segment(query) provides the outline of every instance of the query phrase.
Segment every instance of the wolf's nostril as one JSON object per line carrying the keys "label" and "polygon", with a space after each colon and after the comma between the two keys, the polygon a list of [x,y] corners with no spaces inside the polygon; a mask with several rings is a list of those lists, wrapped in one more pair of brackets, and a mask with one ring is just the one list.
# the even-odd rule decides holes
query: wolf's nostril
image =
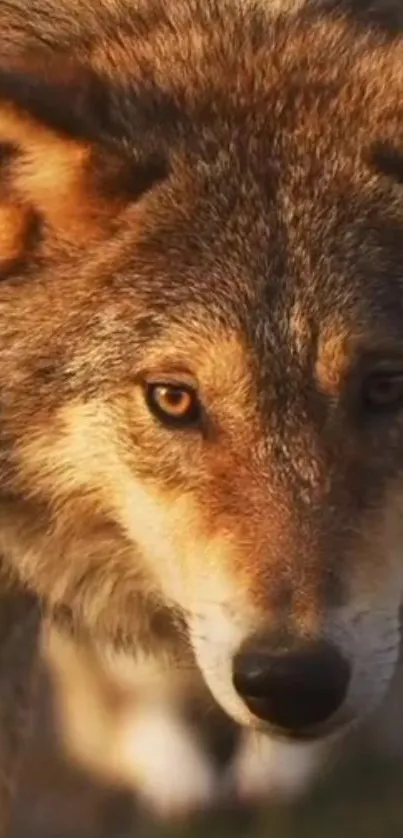
{"label": "wolf's nostril", "polygon": [[241,649],[234,660],[233,671],[233,680],[235,688],[252,713],[257,717],[288,733],[297,735],[310,728],[325,721],[336,712],[344,700],[350,678],[350,666],[333,646],[325,642],[310,643],[296,649],[277,651],[267,643],[263,646],[260,638],[258,642],[251,638]]}

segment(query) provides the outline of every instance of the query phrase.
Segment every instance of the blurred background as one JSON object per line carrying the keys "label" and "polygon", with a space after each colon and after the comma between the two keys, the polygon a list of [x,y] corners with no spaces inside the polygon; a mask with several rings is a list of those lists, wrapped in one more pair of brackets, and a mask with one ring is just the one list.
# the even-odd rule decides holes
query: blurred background
{"label": "blurred background", "polygon": [[[329,753],[263,750],[260,763],[254,750],[251,757],[238,731],[217,712],[205,712],[187,696],[169,695],[172,719],[162,718],[154,696],[162,696],[163,684],[131,670],[132,664],[128,659],[113,667],[90,649],[81,650],[52,631],[46,631],[43,644],[43,662],[35,723],[15,807],[12,838],[137,838],[165,836],[172,838],[224,838],[232,836],[283,838],[355,838],[377,836],[400,838],[403,834],[403,661],[400,665],[390,693],[378,715],[346,744]],[[242,760],[243,800],[223,796],[208,808],[204,802],[197,811],[198,799],[192,784],[196,779],[207,798],[215,789],[206,786],[205,768],[210,759],[215,772],[227,773],[230,757],[233,765]],[[172,801],[172,791],[180,788],[182,798]],[[199,760],[197,748],[204,754]]]}

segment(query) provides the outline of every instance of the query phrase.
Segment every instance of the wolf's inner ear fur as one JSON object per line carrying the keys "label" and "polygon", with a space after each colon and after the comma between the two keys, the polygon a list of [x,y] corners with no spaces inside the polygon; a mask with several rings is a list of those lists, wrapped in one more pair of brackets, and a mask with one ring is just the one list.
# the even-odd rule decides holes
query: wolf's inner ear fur
{"label": "wolf's inner ear fur", "polygon": [[112,223],[124,205],[138,197],[165,174],[163,164],[153,159],[139,163],[134,154],[132,159],[105,139],[108,132],[112,136],[107,86],[84,68],[65,63],[62,68],[53,63],[45,67],[37,65],[0,68],[0,265],[22,254],[28,240],[33,216],[45,225],[49,233],[77,244],[81,241],[87,244],[94,236],[105,235],[105,227]]}

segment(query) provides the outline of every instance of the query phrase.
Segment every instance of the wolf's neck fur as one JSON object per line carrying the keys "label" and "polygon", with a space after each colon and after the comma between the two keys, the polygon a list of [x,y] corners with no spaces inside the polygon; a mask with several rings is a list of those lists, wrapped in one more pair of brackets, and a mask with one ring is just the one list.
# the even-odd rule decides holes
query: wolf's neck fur
{"label": "wolf's neck fur", "polygon": [[8,835],[11,803],[23,749],[28,734],[33,701],[38,643],[40,626],[40,608],[32,596],[10,585],[1,586],[0,603],[0,760],[1,764],[0,779],[0,838],[4,838]]}

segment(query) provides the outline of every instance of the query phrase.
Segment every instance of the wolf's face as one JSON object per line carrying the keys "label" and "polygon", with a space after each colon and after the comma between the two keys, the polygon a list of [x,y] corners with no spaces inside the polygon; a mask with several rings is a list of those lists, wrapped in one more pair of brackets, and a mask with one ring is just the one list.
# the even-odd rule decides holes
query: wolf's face
{"label": "wolf's face", "polygon": [[399,42],[387,47],[334,22],[266,21],[258,10],[239,18],[231,3],[223,15],[192,6],[192,23],[180,12],[170,28],[163,19],[145,34],[93,49],[91,74],[77,67],[43,76],[42,70],[2,72],[0,134],[4,147],[2,270],[0,289],[0,433],[2,441],[1,529],[3,550],[20,574],[53,609],[87,625],[97,636],[157,645],[169,629],[184,635],[213,694],[227,712],[242,723],[291,737],[322,737],[359,718],[380,700],[393,673],[398,647],[398,609],[402,594],[403,482],[403,191],[402,48]]}

